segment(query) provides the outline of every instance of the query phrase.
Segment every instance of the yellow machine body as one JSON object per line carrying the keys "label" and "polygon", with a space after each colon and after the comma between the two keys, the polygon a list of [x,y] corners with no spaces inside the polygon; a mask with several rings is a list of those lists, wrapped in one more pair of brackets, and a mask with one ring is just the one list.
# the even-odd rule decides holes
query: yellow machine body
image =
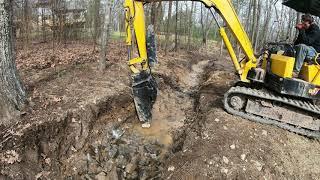
{"label": "yellow machine body", "polygon": [[318,85],[320,86],[320,65],[309,65],[306,63],[305,62],[302,68],[301,73],[302,79],[313,84]]}
{"label": "yellow machine body", "polygon": [[272,54],[271,57],[271,69],[272,73],[273,73],[281,77],[286,78],[292,78],[293,68],[294,68],[295,58],[281,55],[277,54]]}

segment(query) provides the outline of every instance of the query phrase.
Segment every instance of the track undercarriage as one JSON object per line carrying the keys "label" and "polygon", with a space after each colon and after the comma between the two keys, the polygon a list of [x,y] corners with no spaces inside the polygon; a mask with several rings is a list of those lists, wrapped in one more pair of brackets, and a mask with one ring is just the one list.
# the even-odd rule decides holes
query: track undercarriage
{"label": "track undercarriage", "polygon": [[251,88],[249,87],[235,86],[230,89],[224,96],[224,106],[227,112],[247,119],[253,121],[261,123],[266,124],[274,125],[287,130],[303,135],[314,138],[320,138],[320,107],[307,100],[301,100],[295,99],[291,97],[285,97],[274,93],[264,88],[260,89]]}

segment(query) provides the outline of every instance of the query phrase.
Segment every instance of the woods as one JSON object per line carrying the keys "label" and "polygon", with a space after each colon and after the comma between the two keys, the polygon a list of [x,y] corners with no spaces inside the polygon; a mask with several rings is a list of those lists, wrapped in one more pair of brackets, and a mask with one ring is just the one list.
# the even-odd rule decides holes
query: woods
{"label": "woods", "polygon": [[[2,78],[2,98],[14,108],[20,110],[25,100],[25,93],[19,79],[14,60],[15,58],[15,41],[25,49],[29,49],[34,43],[51,43],[53,53],[56,47],[62,45],[67,48],[68,43],[75,41],[93,42],[93,52],[100,50],[99,67],[102,72],[107,65],[108,42],[110,38],[116,39],[123,38],[124,34],[124,15],[122,6],[123,2],[119,0],[110,1],[100,0],[92,0],[88,1],[80,0],[24,0],[20,1],[4,1],[2,7],[2,26],[1,30],[2,46],[2,74],[7,73],[9,78]],[[192,1],[192,2],[183,1],[169,2],[164,1],[145,4],[145,11],[147,24],[153,24],[157,35],[158,49],[164,50],[166,55],[171,51],[177,52],[180,49],[189,50],[205,46],[208,51],[211,45],[224,46],[218,34],[218,29],[209,11],[201,3]],[[265,43],[272,41],[292,42],[295,38],[297,33],[294,27],[299,20],[300,14],[282,5],[280,1],[276,0],[233,0],[233,4],[241,22],[245,28],[253,45],[255,52],[259,53]],[[228,33],[237,51],[240,60],[241,53],[240,48],[230,33]],[[7,8],[12,5],[12,10]],[[222,24],[222,19],[217,20]],[[10,89],[4,89],[5,86]]]}
{"label": "woods", "polygon": [[[102,0],[92,0],[88,1],[78,0],[23,0],[21,1],[4,1],[2,4],[1,24],[2,54],[1,60],[2,66],[1,94],[3,101],[10,105],[13,109],[20,110],[25,101],[25,94],[23,86],[20,82],[15,63],[15,41],[25,49],[29,49],[34,43],[51,43],[53,53],[56,47],[62,45],[67,48],[68,43],[75,41],[93,42],[93,52],[100,50],[99,67],[102,72],[107,65],[108,42],[110,38],[123,38],[124,34],[124,15],[122,7],[123,2],[119,0],[110,1]],[[218,28],[213,20],[209,11],[201,3],[192,1],[192,2],[183,1],[169,2],[164,1],[145,4],[145,11],[147,24],[153,24],[157,37],[158,45],[160,50],[164,50],[166,56],[171,50],[176,52],[180,49],[189,50],[205,46],[208,51],[213,44],[221,47],[222,54],[223,44],[218,34]],[[299,18],[301,14],[282,5],[280,1],[276,0],[233,0],[233,4],[241,22],[245,28],[253,45],[255,53],[259,53],[263,46],[267,42],[292,42],[298,33],[294,27],[300,20]],[[230,33],[228,33],[233,45],[237,50],[237,55],[241,58],[241,51],[239,46]],[[315,22],[320,22],[318,17]],[[222,19],[217,20],[222,24]],[[4,113],[8,111],[3,109]],[[5,76],[10,78],[2,78]]]}
{"label": "woods", "polygon": [[[319,27],[320,0],[289,0],[292,5],[283,5],[283,0],[212,0],[216,6],[209,9],[201,1],[115,0],[0,0],[0,179],[98,179],[280,179],[318,179],[320,172],[319,142],[320,136],[320,58],[317,58],[320,47],[320,31]],[[142,35],[145,23],[147,37],[134,35],[134,30]],[[310,6],[314,16],[304,15]],[[299,33],[299,46],[292,45]],[[145,17],[140,16],[144,11]],[[295,71],[298,63],[299,69]]]}
{"label": "woods", "polygon": [[[122,7],[123,2],[119,0],[112,1],[94,0],[89,1],[77,0],[25,0],[23,1],[17,1],[14,5],[15,13],[14,24],[17,39],[21,40],[26,48],[33,42],[38,41],[42,41],[53,40],[53,48],[55,43],[64,43],[75,40],[92,41],[99,44],[104,30],[104,20],[106,16],[108,3],[111,3],[113,18],[110,18],[110,35],[115,34],[124,34],[124,15]],[[207,40],[220,42],[216,26],[210,14],[203,4],[196,2],[168,2],[164,1],[160,2],[149,3],[145,5],[147,24],[153,24],[155,28],[160,47],[166,50],[173,45],[175,52],[178,47],[190,49],[192,45],[206,44]],[[297,12],[282,5],[280,1],[276,0],[233,0],[234,6],[244,27],[248,33],[255,50],[258,52],[266,41],[292,41],[296,35],[294,24],[299,21]],[[222,18],[218,21],[222,22]]]}

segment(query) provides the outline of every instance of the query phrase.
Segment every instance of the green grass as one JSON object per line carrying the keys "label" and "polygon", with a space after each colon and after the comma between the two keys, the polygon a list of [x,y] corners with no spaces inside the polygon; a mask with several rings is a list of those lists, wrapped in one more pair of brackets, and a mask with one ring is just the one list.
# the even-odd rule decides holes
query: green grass
{"label": "green grass", "polygon": [[125,36],[125,32],[112,32],[111,35],[111,39],[117,40],[124,39],[125,39],[126,35]]}

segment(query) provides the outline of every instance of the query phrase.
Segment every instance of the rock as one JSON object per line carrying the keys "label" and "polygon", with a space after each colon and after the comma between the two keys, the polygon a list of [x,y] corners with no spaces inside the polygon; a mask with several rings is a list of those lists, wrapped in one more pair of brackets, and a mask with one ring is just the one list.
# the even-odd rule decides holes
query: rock
{"label": "rock", "polygon": [[126,169],[125,170],[126,172],[131,174],[132,173],[134,172],[137,167],[137,165],[132,163],[130,163],[126,165]]}
{"label": "rock", "polygon": [[121,168],[125,168],[126,166],[127,160],[123,155],[119,155],[116,160],[117,166]]}
{"label": "rock", "polygon": [[175,169],[175,167],[173,166],[169,166],[168,169],[168,171],[174,171]]}
{"label": "rock", "polygon": [[107,180],[118,180],[119,179],[116,168],[114,167],[107,175]]}
{"label": "rock", "polygon": [[267,134],[268,134],[266,130],[262,130],[262,135],[267,136]]}
{"label": "rock", "polygon": [[105,171],[111,171],[114,165],[114,163],[111,159],[107,161],[104,161],[103,167]]}
{"label": "rock", "polygon": [[118,153],[118,149],[116,145],[112,145],[112,147],[110,148],[108,153],[111,158],[115,158],[116,157]]}
{"label": "rock", "polygon": [[250,161],[253,162],[259,172],[260,171],[263,169],[263,164],[257,161],[253,160]]}
{"label": "rock", "polygon": [[243,160],[243,162],[246,158],[246,154],[241,154],[241,160]]}
{"label": "rock", "polygon": [[229,162],[228,158],[224,156],[223,157],[223,162],[226,164],[230,163]]}
{"label": "rock", "polygon": [[50,165],[51,163],[51,159],[50,158],[46,158],[45,161],[46,164]]}
{"label": "rock", "polygon": [[221,173],[228,174],[228,169],[224,168],[221,168]]}
{"label": "rock", "polygon": [[244,166],[243,171],[246,171],[246,168]]}
{"label": "rock", "polygon": [[235,144],[232,144],[230,147],[232,150],[236,148]]}
{"label": "rock", "polygon": [[210,165],[213,165],[213,161],[211,159],[209,162]]}
{"label": "rock", "polygon": [[113,138],[118,139],[120,139],[124,133],[121,129],[114,129],[113,128],[112,133]]}
{"label": "rock", "polygon": [[208,132],[204,131],[206,132],[203,132],[203,137],[201,138],[205,139],[208,139],[209,135],[208,136]]}
{"label": "rock", "polygon": [[157,159],[157,155],[155,154],[150,154],[150,156],[151,158],[156,160]]}
{"label": "rock", "polygon": [[213,121],[217,122],[221,121],[217,118]]}
{"label": "rock", "polygon": [[224,131],[225,130],[227,130],[229,129],[225,126],[223,126]]}
{"label": "rock", "polygon": [[95,176],[95,179],[98,180],[107,180],[107,177],[106,173],[102,172],[101,172]]}
{"label": "rock", "polygon": [[139,174],[138,173],[137,171],[133,171],[132,173],[128,175],[128,179],[138,179]]}

